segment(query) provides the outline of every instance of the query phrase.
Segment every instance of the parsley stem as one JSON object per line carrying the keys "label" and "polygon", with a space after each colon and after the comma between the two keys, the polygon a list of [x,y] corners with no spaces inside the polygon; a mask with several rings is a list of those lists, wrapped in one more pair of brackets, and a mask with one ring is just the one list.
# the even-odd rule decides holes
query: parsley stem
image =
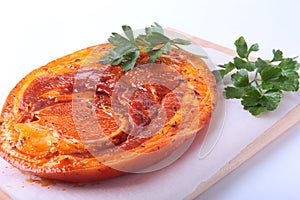
{"label": "parsley stem", "polygon": [[259,81],[261,81],[258,77],[258,71],[256,71],[255,74],[255,76],[252,82],[254,82],[256,87],[260,93],[262,96],[263,94],[263,90],[261,89]]}

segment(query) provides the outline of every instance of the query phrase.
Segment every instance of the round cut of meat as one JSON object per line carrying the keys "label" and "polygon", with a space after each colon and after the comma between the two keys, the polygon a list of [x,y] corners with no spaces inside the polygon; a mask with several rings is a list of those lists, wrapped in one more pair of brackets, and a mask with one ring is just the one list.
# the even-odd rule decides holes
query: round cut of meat
{"label": "round cut of meat", "polygon": [[46,178],[74,182],[82,182],[100,180],[117,176],[126,173],[131,173],[156,164],[168,157],[183,146],[208,124],[217,99],[215,79],[206,65],[198,56],[173,48],[170,54],[164,54],[152,64],[147,63],[149,55],[142,53],[133,69],[124,73],[120,66],[103,65],[98,60],[114,47],[109,44],[102,44],[78,51],[53,61],[31,72],[14,87],[7,98],[1,113],[0,154],[3,158],[18,169]]}

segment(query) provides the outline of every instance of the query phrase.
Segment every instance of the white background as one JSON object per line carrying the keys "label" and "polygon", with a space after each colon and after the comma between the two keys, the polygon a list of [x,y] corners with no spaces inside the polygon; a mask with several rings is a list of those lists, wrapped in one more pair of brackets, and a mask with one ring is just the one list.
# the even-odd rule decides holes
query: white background
{"label": "white background", "polygon": [[[300,2],[296,0],[287,0],[283,1],[275,0],[229,0],[225,1],[207,0],[174,0],[170,1],[164,0],[91,1],[87,0],[83,1],[66,0],[62,1],[1,1],[0,3],[0,73],[5,73],[5,77],[0,80],[0,99],[1,107],[7,94],[1,91],[1,88],[6,87],[10,79],[20,79],[30,71],[54,59],[82,48],[101,43],[109,36],[112,31],[120,32],[122,24],[128,24],[134,29],[142,28],[156,22],[165,27],[171,27],[207,40],[232,48],[234,40],[242,35],[251,43],[258,42],[262,50],[256,55],[263,57],[271,57],[272,48],[280,48],[290,57],[300,55],[300,29],[299,25],[300,13]],[[280,199],[300,199],[300,136],[297,130],[293,129],[241,167],[214,186],[197,199],[221,200]]]}

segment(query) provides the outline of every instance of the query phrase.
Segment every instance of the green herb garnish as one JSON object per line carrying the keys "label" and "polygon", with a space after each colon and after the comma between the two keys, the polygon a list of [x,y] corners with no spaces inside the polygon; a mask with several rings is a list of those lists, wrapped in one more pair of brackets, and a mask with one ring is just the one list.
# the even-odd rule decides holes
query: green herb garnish
{"label": "green herb garnish", "polygon": [[107,40],[116,47],[109,51],[107,56],[102,57],[99,61],[104,64],[118,65],[122,65],[122,71],[127,71],[132,69],[135,65],[137,60],[142,50],[150,55],[148,62],[153,63],[157,58],[161,56],[163,52],[170,53],[171,49],[171,45],[172,46],[182,49],[177,45],[188,45],[192,43],[186,40],[177,38],[171,39],[164,35],[163,28],[159,24],[155,23],[149,27],[145,28],[145,34],[138,35],[135,39],[131,26],[123,25],[122,28],[126,37],[114,32],[113,31],[112,36]]}
{"label": "green herb garnish", "polygon": [[233,59],[233,61],[223,65],[218,65],[221,69],[213,71],[213,72],[218,82],[231,72],[231,77],[232,85],[226,87],[224,93],[225,98],[231,99],[233,98],[240,99],[244,109],[249,111],[254,116],[258,115],[266,111],[272,111],[277,108],[283,96],[283,91],[298,91],[299,87],[299,76],[297,71],[300,67],[300,65],[296,60],[296,58],[283,58],[283,52],[279,50],[273,50],[273,58],[270,60],[266,60],[259,58],[255,61],[250,61],[249,56],[251,52],[255,52],[259,50],[259,44],[252,44],[249,49],[244,37],[241,37],[235,41],[236,51],[238,56]]}

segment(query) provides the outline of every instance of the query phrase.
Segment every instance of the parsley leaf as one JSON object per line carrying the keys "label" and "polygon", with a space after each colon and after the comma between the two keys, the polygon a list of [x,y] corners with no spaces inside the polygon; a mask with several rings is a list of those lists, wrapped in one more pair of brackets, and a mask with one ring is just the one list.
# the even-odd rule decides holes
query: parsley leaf
{"label": "parsley leaf", "polygon": [[232,80],[234,86],[239,87],[244,87],[249,85],[250,84],[249,81],[248,73],[245,69],[241,69],[243,70],[240,70],[231,76],[231,80]]}
{"label": "parsley leaf", "polygon": [[296,58],[285,58],[282,51],[278,50],[273,50],[273,57],[270,61],[258,57],[256,61],[250,61],[249,56],[251,53],[259,50],[258,44],[252,44],[249,49],[244,37],[240,37],[235,41],[236,51],[239,57],[235,57],[232,61],[222,65],[219,65],[220,69],[212,71],[218,81],[220,81],[231,72],[231,84],[224,89],[224,96],[229,99],[233,98],[240,99],[244,109],[248,111],[255,116],[267,111],[272,111],[276,109],[283,97],[284,92],[298,91],[299,87],[299,76],[297,72],[300,68],[300,64],[296,60]]}
{"label": "parsley leaf", "polygon": [[227,98],[235,98],[239,99],[243,97],[245,93],[245,90],[243,88],[235,87],[231,87],[229,86],[225,88],[224,95]]}
{"label": "parsley leaf", "polygon": [[108,40],[111,44],[115,46],[113,49],[108,52],[106,56],[102,57],[99,61],[104,64],[121,65],[123,71],[127,71],[132,69],[135,65],[142,51],[149,54],[148,62],[152,63],[165,52],[166,53],[170,53],[172,45],[173,46],[181,49],[179,45],[190,45],[192,42],[179,38],[171,39],[164,35],[164,31],[162,27],[158,24],[154,23],[155,24],[145,28],[145,34],[139,35],[135,38],[132,30],[130,26],[125,25],[121,26],[126,37],[119,34],[113,32],[111,37]]}
{"label": "parsley leaf", "polygon": [[234,43],[237,48],[237,52],[240,57],[243,58],[248,58],[248,47],[246,42],[244,38],[242,37],[241,37],[234,42],[236,43]]}

